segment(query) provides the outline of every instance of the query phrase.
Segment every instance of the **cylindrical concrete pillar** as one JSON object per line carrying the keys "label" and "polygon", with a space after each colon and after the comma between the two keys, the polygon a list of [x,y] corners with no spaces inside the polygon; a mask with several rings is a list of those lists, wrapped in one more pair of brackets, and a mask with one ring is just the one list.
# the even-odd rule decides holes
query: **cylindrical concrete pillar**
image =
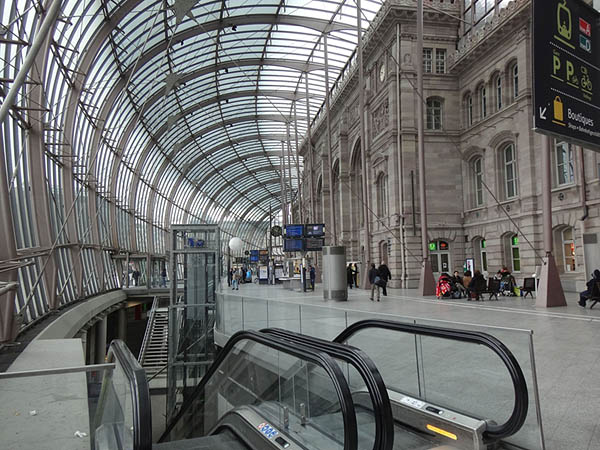
{"label": "cylindrical concrete pillar", "polygon": [[127,333],[127,311],[126,307],[123,307],[118,310],[117,314],[118,326],[118,339],[119,339],[125,342]]}
{"label": "cylindrical concrete pillar", "polygon": [[86,356],[86,360],[87,364],[95,364],[95,346],[96,328],[94,324],[87,329],[86,344],[87,353]]}
{"label": "cylindrical concrete pillar", "polygon": [[107,329],[107,320],[106,316],[97,322],[94,326],[96,330],[95,335],[95,364],[101,364],[105,362],[106,351]]}
{"label": "cylindrical concrete pillar", "polygon": [[347,300],[348,296],[347,287],[346,260],[346,251],[344,246],[328,246],[323,248],[323,261],[322,265],[323,281],[323,293],[324,299],[343,300]]}

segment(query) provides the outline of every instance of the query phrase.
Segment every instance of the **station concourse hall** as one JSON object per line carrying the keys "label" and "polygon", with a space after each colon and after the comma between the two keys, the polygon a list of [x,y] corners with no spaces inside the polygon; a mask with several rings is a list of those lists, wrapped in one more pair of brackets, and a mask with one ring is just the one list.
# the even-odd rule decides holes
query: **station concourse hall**
{"label": "station concourse hall", "polygon": [[0,79],[0,448],[9,450],[600,450],[600,216],[600,0],[13,0],[0,3],[0,55],[4,69]]}

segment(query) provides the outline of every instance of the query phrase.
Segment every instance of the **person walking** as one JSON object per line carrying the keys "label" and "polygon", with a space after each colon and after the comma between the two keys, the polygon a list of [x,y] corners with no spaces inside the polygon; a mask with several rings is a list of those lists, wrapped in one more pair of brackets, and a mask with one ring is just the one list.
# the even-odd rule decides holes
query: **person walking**
{"label": "person walking", "polygon": [[140,272],[136,269],[134,269],[132,275],[134,281],[134,285],[137,286],[139,286],[139,282]]}
{"label": "person walking", "polygon": [[310,282],[312,291],[316,290],[315,289],[315,285],[316,271],[314,266],[312,265],[310,265],[310,272],[309,270],[310,278]]}
{"label": "person walking", "polygon": [[350,289],[352,289],[353,285],[353,281],[354,279],[352,265],[349,263],[346,270],[347,274],[347,283]]}
{"label": "person walking", "polygon": [[378,268],[378,272],[382,282],[382,292],[384,296],[387,296],[387,282],[392,278],[391,273],[387,265],[383,262],[382,262]]}
{"label": "person walking", "polygon": [[358,272],[359,274],[358,268],[356,263],[354,263],[353,266],[353,270],[354,286],[358,288],[359,285],[358,280]]}
{"label": "person walking", "polygon": [[378,283],[380,283],[381,279],[377,269],[376,268],[373,262],[370,269],[368,273],[369,281],[371,284],[371,293],[370,300],[374,302],[374,294],[376,290],[377,296],[377,301],[380,302],[380,287]]}
{"label": "person walking", "polygon": [[239,290],[239,284],[241,277],[239,270],[235,270],[233,273],[232,282],[232,290]]}
{"label": "person walking", "polygon": [[161,287],[166,287],[167,285],[167,272],[165,267],[163,267],[160,276],[161,274]]}

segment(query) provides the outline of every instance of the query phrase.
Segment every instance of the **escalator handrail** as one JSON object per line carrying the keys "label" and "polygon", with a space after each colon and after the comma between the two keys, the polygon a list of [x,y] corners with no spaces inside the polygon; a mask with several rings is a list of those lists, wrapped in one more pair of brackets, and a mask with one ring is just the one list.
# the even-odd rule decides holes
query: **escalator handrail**
{"label": "escalator handrail", "polygon": [[333,357],[344,361],[354,366],[364,381],[373,404],[373,412],[375,420],[375,437],[373,450],[393,450],[394,430],[394,420],[387,389],[378,368],[366,353],[355,347],[344,345],[278,328],[269,328],[261,330],[261,332],[277,336],[290,341],[313,347],[320,351],[324,351]]}
{"label": "escalator handrail", "polygon": [[486,333],[481,332],[423,325],[404,323],[386,320],[374,319],[366,319],[352,324],[338,335],[332,342],[344,343],[353,335],[362,330],[370,328],[378,328],[452,340],[472,343],[486,346],[498,355],[507,368],[513,384],[515,399],[512,413],[505,423],[499,424],[488,422],[483,437],[486,442],[493,442],[512,435],[518,431],[526,420],[529,405],[527,384],[520,366],[513,354],[500,340]]}
{"label": "escalator handrail", "polygon": [[319,366],[325,371],[333,383],[340,405],[344,428],[344,450],[357,450],[358,443],[357,436],[357,425],[354,405],[349,387],[341,369],[331,356],[323,352],[316,352],[312,348],[301,345],[291,346],[289,342],[276,337],[254,331],[244,330],[235,333],[227,342],[198,384],[188,399],[184,403],[174,418],[167,426],[164,432],[157,442],[164,442],[177,423],[192,405],[198,395],[201,395],[207,383],[208,383],[237,343],[241,341],[250,341],[255,342]]}
{"label": "escalator handrail", "polygon": [[152,427],[151,402],[148,384],[145,371],[123,341],[116,339],[111,342],[107,356],[107,361],[112,362],[116,361],[122,368],[129,384],[132,396],[133,432],[133,450],[151,450],[152,446]]}

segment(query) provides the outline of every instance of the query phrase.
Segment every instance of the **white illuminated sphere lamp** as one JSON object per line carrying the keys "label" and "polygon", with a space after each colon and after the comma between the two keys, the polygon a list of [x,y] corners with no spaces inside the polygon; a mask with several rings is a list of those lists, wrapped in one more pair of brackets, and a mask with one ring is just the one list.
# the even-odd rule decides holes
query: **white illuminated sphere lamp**
{"label": "white illuminated sphere lamp", "polygon": [[229,248],[234,252],[238,252],[242,250],[243,246],[243,241],[238,237],[234,237],[230,239],[229,244]]}

